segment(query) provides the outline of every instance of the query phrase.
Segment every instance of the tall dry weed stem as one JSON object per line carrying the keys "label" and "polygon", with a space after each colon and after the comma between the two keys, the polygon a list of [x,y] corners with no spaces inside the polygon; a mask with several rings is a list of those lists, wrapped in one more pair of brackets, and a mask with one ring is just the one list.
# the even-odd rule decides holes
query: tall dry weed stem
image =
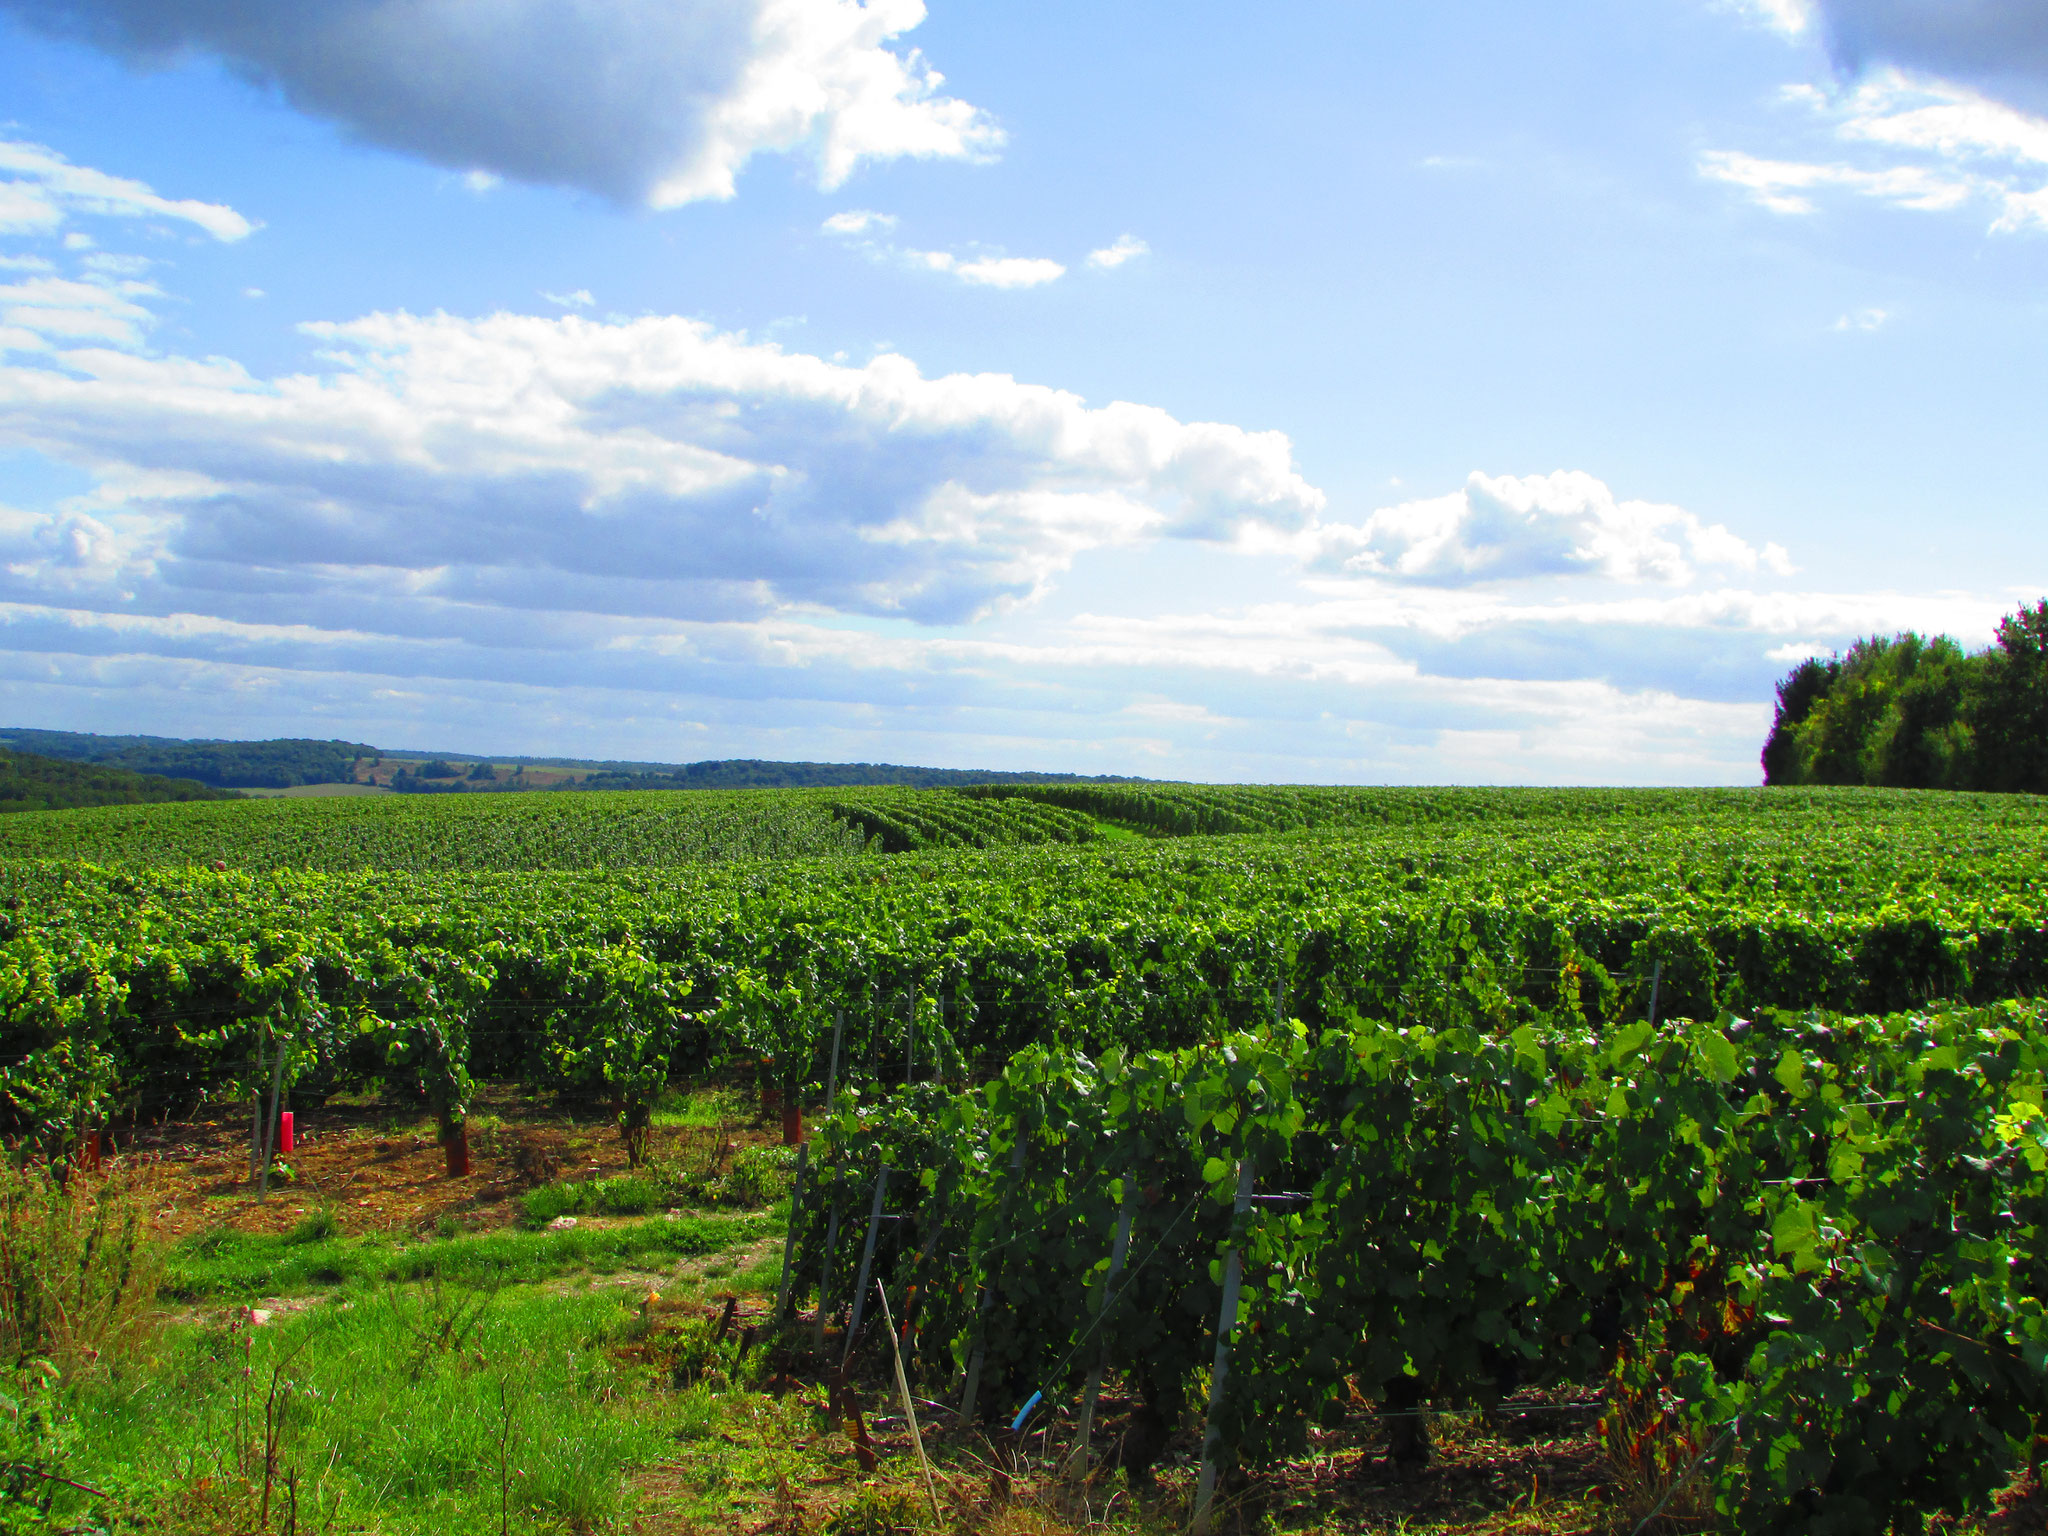
{"label": "tall dry weed stem", "polygon": [[1653,1530],[1664,1533],[1707,1529],[1715,1521],[1712,1470],[1698,1435],[1686,1422],[1676,1403],[1668,1398],[1619,1390],[1613,1393],[1598,1425],[1616,1508],[1631,1530],[1654,1514]]}
{"label": "tall dry weed stem", "polygon": [[11,1364],[47,1358],[68,1377],[119,1362],[132,1354],[151,1328],[150,1310],[160,1273],[160,1257],[147,1236],[142,1199],[133,1184],[118,1175],[104,1178],[75,1173],[60,1182],[44,1170],[0,1167],[0,1358]]}

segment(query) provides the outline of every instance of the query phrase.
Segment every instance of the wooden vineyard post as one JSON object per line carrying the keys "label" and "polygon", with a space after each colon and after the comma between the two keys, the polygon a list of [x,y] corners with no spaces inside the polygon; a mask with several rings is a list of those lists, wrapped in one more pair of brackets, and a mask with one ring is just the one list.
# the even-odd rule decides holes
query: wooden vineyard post
{"label": "wooden vineyard post", "polygon": [[[1138,1181],[1134,1167],[1127,1175],[1107,1272],[1094,1309],[1099,1327],[1110,1303],[1127,1254],[1134,1221],[1138,1192]],[[1107,1341],[1106,1336],[1097,1344],[1096,1359],[1085,1386],[1069,1473],[1076,1479],[1085,1478],[1091,1465],[1090,1437],[1106,1364]]]}
{"label": "wooden vineyard post", "polygon": [[[986,1316],[994,1301],[993,1275],[984,1279],[977,1304],[974,1335],[963,1392],[960,1414],[962,1423],[970,1423],[973,1419],[986,1350],[985,1334]],[[1014,1142],[1009,1167],[1010,1177],[1001,1202],[995,1247],[999,1250],[1009,1239],[1002,1235],[1006,1228],[1008,1216],[1024,1165],[1025,1147],[1022,1135],[1018,1134]]]}
{"label": "wooden vineyard post", "polygon": [[251,1132],[249,1175],[252,1182],[257,1178],[264,1145],[263,1112],[264,1099],[262,1080],[265,1066],[264,1037],[259,1033],[257,1037],[253,1076]]}
{"label": "wooden vineyard post", "polygon": [[906,1063],[904,1084],[906,1088],[914,1081],[915,1036],[917,1017],[917,996],[914,989],[909,995],[908,1001],[906,1027]]}
{"label": "wooden vineyard post", "polygon": [[1661,977],[1661,959],[1653,961],[1653,967],[1647,1017],[1647,1022],[1654,1026],[1657,1020],[1657,1015]]}
{"label": "wooden vineyard post", "polygon": [[276,1044],[274,1066],[269,1101],[269,1114],[264,1124],[262,1162],[258,1195],[260,1200],[266,1199],[271,1162],[273,1157],[278,1126],[278,1108],[284,1068],[284,1050],[281,1042]]}
{"label": "wooden vineyard post", "polygon": [[865,1310],[865,1289],[869,1276],[880,1223],[889,1170],[885,1163],[879,1168],[855,1291],[841,1364],[842,1371],[849,1361],[857,1339]]}
{"label": "wooden vineyard post", "polygon": [[[1203,1452],[1192,1526],[1193,1536],[1209,1536],[1221,1443],[1221,1413],[1233,1337],[1236,1326],[1242,1274],[1241,1246],[1234,1235],[1226,1254],[1216,1344],[1203,1443]],[[1248,1154],[1240,1160],[1234,1207],[1233,1228],[1241,1223],[1250,1206],[1254,1174],[1254,1161]]]}
{"label": "wooden vineyard post", "polygon": [[826,1244],[821,1264],[818,1304],[813,1326],[813,1347],[815,1353],[823,1353],[827,1302],[831,1275],[831,1268],[837,1233],[841,1218],[841,1206],[836,1200],[829,1215]]}
{"label": "wooden vineyard post", "polygon": [[[787,1316],[792,1292],[794,1247],[804,1198],[808,1156],[808,1142],[801,1144],[793,1183],[789,1223],[786,1235],[781,1279],[775,1312],[778,1321]],[[836,1015],[825,1102],[826,1113],[830,1115],[836,1090],[836,1078],[844,1020],[843,1008]],[[821,1288],[820,1317],[825,1299]]]}
{"label": "wooden vineyard post", "polygon": [[910,1390],[901,1352],[897,1342],[894,1321],[889,1312],[885,1289],[878,1279],[877,1290],[885,1321],[885,1330],[889,1337],[894,1373],[912,1444],[921,1468],[935,1518],[942,1529],[945,1522],[944,1512],[938,1500],[929,1462],[926,1456],[915,1412],[915,1403]]}

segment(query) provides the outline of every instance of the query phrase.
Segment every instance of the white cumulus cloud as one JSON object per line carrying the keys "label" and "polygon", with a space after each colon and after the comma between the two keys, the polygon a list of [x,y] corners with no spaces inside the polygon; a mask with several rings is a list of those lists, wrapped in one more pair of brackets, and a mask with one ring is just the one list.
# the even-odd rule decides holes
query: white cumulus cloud
{"label": "white cumulus cloud", "polygon": [[1911,78],[1884,69],[1847,91],[1830,93],[1805,85],[1787,89],[1787,101],[1808,110],[1840,151],[1856,152],[1861,161],[1772,159],[1727,149],[1703,153],[1698,166],[1704,176],[1740,187],[1763,207],[1781,214],[1811,214],[1820,194],[1842,192],[1921,212],[1946,212],[1969,206],[1990,209],[1994,233],[2048,227],[2048,122],[1957,84]]}
{"label": "white cumulus cloud", "polygon": [[1146,241],[1127,233],[1120,236],[1109,246],[1090,252],[1087,259],[1089,265],[1099,269],[1114,269],[1137,257],[1149,254],[1150,248]]}
{"label": "white cumulus cloud", "polygon": [[[162,218],[191,224],[220,240],[235,241],[248,236],[257,226],[231,208],[197,200],[164,198],[144,183],[76,165],[42,145],[21,141],[0,140],[0,171],[13,179],[0,182],[0,233],[53,233],[73,214]],[[79,234],[77,248],[90,248],[91,241]]]}
{"label": "white cumulus cloud", "polygon": [[970,285],[1008,289],[1037,287],[1059,280],[1067,270],[1063,264],[1049,258],[1008,257],[997,254],[962,255],[952,251],[918,249],[881,238],[899,222],[894,216],[859,208],[831,215],[820,224],[823,232],[845,239],[873,260],[948,275]]}
{"label": "white cumulus cloud", "polygon": [[1021,288],[1041,286],[1059,279],[1066,271],[1064,265],[1048,258],[984,257],[962,258],[944,251],[911,251],[905,253],[912,261],[931,270],[948,273],[971,285],[1005,288]]}
{"label": "white cumulus cloud", "polygon": [[309,328],[325,347],[324,372],[263,380],[222,359],[156,358],[110,347],[123,316],[32,276],[19,306],[39,348],[0,369],[0,437],[75,463],[186,479],[130,497],[164,521],[161,541],[129,581],[234,589],[245,607],[279,584],[345,601],[460,603],[621,613],[762,612],[788,604],[952,622],[1032,597],[1081,550],[1161,537],[1226,539],[1247,523],[1298,531],[1319,513],[1323,497],[1295,471],[1287,439],[1120,402],[1092,407],[1073,394],[993,374],[926,377],[905,357],[885,354],[858,368],[751,342],[675,316],[606,324],[571,318],[382,315]]}
{"label": "white cumulus cloud", "polygon": [[366,141],[460,171],[584,189],[621,202],[664,208],[733,194],[738,173],[756,153],[779,152],[808,156],[823,187],[837,187],[864,161],[906,157],[975,158],[995,151],[1002,134],[978,108],[941,92],[942,77],[915,52],[893,46],[926,17],[920,0],[293,0],[0,0],[28,22],[150,65],[206,54],[279,91],[289,103]]}
{"label": "white cumulus cloud", "polygon": [[825,232],[843,236],[861,236],[872,230],[886,230],[894,227],[897,222],[895,216],[864,209],[853,209],[839,212],[826,218],[821,227]]}
{"label": "white cumulus cloud", "polygon": [[1376,510],[1362,525],[1326,523],[1306,536],[1314,552],[1310,567],[1319,572],[1443,586],[1564,576],[1592,576],[1623,582],[1688,583],[1701,565],[1749,571],[1788,572],[1789,556],[1775,543],[1756,548],[1718,524],[1707,524],[1680,507],[1616,498],[1607,484],[1584,472],[1561,472],[1520,477],[1473,473],[1461,491]]}
{"label": "white cumulus cloud", "polygon": [[1906,208],[1927,211],[1947,211],[1968,202],[1974,189],[1967,180],[1917,167],[1895,167],[1868,171],[1844,164],[1810,163],[1765,159],[1734,151],[1712,151],[1701,156],[1700,169],[1703,176],[1744,188],[1759,205],[1780,214],[1806,214],[1814,211],[1813,193],[1826,189],[1839,189]]}
{"label": "white cumulus cloud", "polygon": [[1808,0],[1728,0],[1729,7],[1774,30],[1793,37],[1802,35],[1812,23],[1812,6]]}

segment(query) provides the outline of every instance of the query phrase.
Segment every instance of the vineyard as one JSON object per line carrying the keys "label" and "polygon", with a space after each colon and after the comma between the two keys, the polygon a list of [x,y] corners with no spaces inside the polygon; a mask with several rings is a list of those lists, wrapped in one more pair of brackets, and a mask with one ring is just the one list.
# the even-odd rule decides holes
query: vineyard
{"label": "vineyard", "polygon": [[200,805],[131,805],[11,816],[0,822],[0,860],[77,861],[130,869],[224,865],[233,870],[416,873],[666,869],[707,863],[1247,834],[1347,834],[1395,829],[1566,827],[1727,829],[1732,835],[1822,827],[1899,826],[1908,832],[1950,825],[1972,836],[2018,833],[2040,821],[2028,802],[1994,796],[1885,800],[1854,790],[1778,792],[1666,790],[1331,789],[1221,786],[997,785],[958,789],[535,792],[522,796],[337,798]]}
{"label": "vineyard", "polygon": [[1418,1410],[1431,1401],[1500,1404],[1518,1389],[1608,1379],[1621,1402],[1650,1406],[1657,1455],[1704,1462],[1717,1514],[1741,1531],[1884,1531],[1927,1512],[1986,1509],[2043,1415],[2048,1269],[2036,1238],[2048,1208],[2048,1015],[2037,1004],[1856,1019],[1812,1013],[1601,1031],[1549,1021],[1502,1033],[1353,1021],[1314,1037],[1295,1020],[1174,1053],[1023,1051],[983,1092],[847,1098],[827,1128],[825,1169],[798,1236],[797,1286],[856,1307],[876,1277],[901,1298],[912,1370],[989,1423],[1026,1427],[1043,1398],[1078,1399],[1085,1427],[1105,1370],[1135,1384],[1143,1406],[1116,1452],[1126,1473],[1146,1474],[1209,1366],[1205,1477],[1303,1454],[1313,1427],[1339,1420],[1362,1394],[1404,1425],[1394,1456],[1427,1454]]}
{"label": "vineyard", "polygon": [[735,1077],[833,1108],[795,1204],[790,1304],[855,1321],[884,1281],[923,1391],[994,1425],[1070,1423],[1106,1370],[1144,1402],[1119,1464],[1142,1478],[1175,1423],[1200,1418],[1208,1474],[1228,1482],[1298,1449],[1312,1428],[1374,1403],[1403,1454],[1426,1455],[1425,1412],[1561,1382],[1604,1383],[1651,1424],[1644,1453],[1688,1473],[1740,1530],[1882,1531],[1923,1511],[1977,1511],[2029,1456],[2048,1362],[2040,1224],[2048,1191],[2043,983],[2048,981],[2048,804],[2036,799],[1855,790],[1689,791],[1312,790],[1055,784],[935,790],[642,793],[195,804],[16,815],[0,826],[0,1114],[17,1146],[61,1158],[99,1126],[320,1099],[375,1084],[436,1116],[455,1171],[479,1082],[603,1106],[635,1160],[656,1101],[677,1080]]}

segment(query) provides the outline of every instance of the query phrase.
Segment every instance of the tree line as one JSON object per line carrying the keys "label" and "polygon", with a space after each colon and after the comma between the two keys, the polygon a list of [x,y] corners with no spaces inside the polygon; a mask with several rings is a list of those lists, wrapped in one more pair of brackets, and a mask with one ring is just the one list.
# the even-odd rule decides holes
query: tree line
{"label": "tree line", "polygon": [[2048,598],[2001,619],[1992,645],[1970,652],[1951,637],[1908,633],[1859,639],[1844,654],[1806,659],[1776,684],[1776,714],[1761,760],[1766,785],[1852,785],[2048,793]]}
{"label": "tree line", "polygon": [[105,805],[239,798],[232,793],[190,780],[140,774],[116,767],[70,762],[0,748],[0,813]]}
{"label": "tree line", "polygon": [[0,746],[45,757],[191,781],[223,788],[284,788],[350,779],[357,757],[376,757],[378,748],[339,740],[283,739],[260,741],[191,740],[141,735],[115,735],[23,728],[0,729]]}

